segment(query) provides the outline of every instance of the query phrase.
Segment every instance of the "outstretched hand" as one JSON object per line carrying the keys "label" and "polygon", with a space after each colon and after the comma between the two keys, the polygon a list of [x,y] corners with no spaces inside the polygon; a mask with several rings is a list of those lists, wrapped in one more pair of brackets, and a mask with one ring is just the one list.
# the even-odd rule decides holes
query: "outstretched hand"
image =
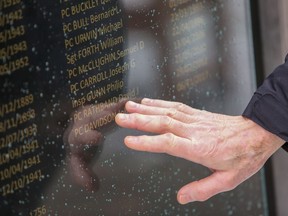
{"label": "outstretched hand", "polygon": [[204,201],[219,193],[231,190],[250,177],[258,171],[272,154],[286,142],[273,134],[267,131],[252,121],[241,116],[230,116],[212,113],[195,109],[181,103],[149,99],[143,99],[140,104],[130,101],[126,103],[126,110],[131,114],[118,114],[116,117],[116,123],[120,126],[158,134],[151,136],[127,136],[124,141],[127,146],[135,150],[169,154],[175,156],[183,158],[210,168],[213,172],[210,176],[182,187],[179,191],[177,197],[179,203],[184,204],[195,201]]}

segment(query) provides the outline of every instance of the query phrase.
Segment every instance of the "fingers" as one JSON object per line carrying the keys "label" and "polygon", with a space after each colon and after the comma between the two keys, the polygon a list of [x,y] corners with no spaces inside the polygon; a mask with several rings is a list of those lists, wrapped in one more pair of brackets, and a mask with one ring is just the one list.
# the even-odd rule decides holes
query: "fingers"
{"label": "fingers", "polygon": [[149,99],[146,98],[142,100],[141,104],[130,101],[127,102],[125,106],[126,110],[131,113],[139,113],[147,115],[165,115],[170,117],[176,120],[181,121],[187,123],[191,123],[200,120],[211,118],[215,115],[211,113],[206,111],[205,111],[192,108],[184,104],[176,102],[165,101],[161,100],[157,100]]}
{"label": "fingers", "polygon": [[149,106],[142,104],[140,104],[130,101],[128,102],[127,102],[125,107],[128,112],[133,113],[137,113],[147,115],[159,115],[168,116],[174,119],[185,123],[189,123],[193,121],[193,120],[190,115],[188,115],[180,111],[175,108],[166,108]]}
{"label": "fingers", "polygon": [[176,120],[167,116],[153,115],[145,115],[136,113],[128,114],[124,114],[120,113],[119,115],[118,113],[115,119],[117,124],[120,126],[132,129],[140,130],[142,131],[161,134],[166,133],[172,133],[176,135],[176,136],[187,137],[190,135],[189,132],[192,129],[188,130],[189,125]]}
{"label": "fingers", "polygon": [[179,137],[171,133],[167,133],[162,135],[150,136],[129,136],[124,139],[126,146],[132,149],[139,151],[143,151],[157,153],[164,153],[181,158],[192,161],[199,164],[201,159],[197,151],[197,142],[193,143],[193,140],[189,140],[185,138]]}
{"label": "fingers", "polygon": [[180,189],[177,195],[177,199],[180,204],[186,204],[190,202],[199,201],[205,201],[217,194],[234,189],[240,182],[238,183],[233,176],[233,173],[228,171],[216,171],[216,172],[209,176],[205,178],[198,181],[193,182],[185,186]]}

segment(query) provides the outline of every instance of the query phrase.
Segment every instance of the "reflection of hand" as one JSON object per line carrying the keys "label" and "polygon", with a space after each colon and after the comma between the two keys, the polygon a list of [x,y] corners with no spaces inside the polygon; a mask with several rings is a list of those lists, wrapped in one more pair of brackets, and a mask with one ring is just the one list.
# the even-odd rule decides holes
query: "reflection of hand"
{"label": "reflection of hand", "polygon": [[123,100],[116,103],[102,104],[92,105],[88,105],[79,109],[73,113],[73,120],[71,120],[70,124],[65,133],[64,138],[69,153],[68,164],[69,169],[74,181],[79,185],[86,188],[88,190],[96,190],[99,186],[97,175],[93,173],[92,168],[90,164],[93,158],[95,158],[96,153],[99,152],[100,145],[103,140],[103,133],[110,129],[109,126],[111,126],[114,121],[115,116],[122,108],[123,110],[124,105],[127,100]]}
{"label": "reflection of hand", "polygon": [[116,123],[121,126],[159,134],[154,136],[129,136],[125,138],[125,144],[129,147],[136,150],[160,153],[165,153],[192,161],[203,165],[211,169],[214,172],[209,176],[203,179],[190,183],[179,190],[177,198],[182,205],[194,201],[204,201],[219,193],[233,189],[258,171],[263,166],[266,161],[285,141],[272,134],[250,120],[240,116],[235,117],[211,113],[205,111],[201,111],[179,103],[147,99],[143,99],[140,105],[131,101],[126,104],[126,110],[132,114],[118,114],[116,117]]}

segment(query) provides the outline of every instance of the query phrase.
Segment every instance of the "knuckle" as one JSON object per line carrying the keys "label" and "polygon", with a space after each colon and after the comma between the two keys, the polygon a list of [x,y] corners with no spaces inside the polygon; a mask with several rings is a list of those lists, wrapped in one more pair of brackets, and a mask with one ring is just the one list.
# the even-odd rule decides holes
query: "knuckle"
{"label": "knuckle", "polygon": [[207,148],[205,153],[206,153],[206,157],[209,158],[214,158],[215,155],[217,155],[218,149],[218,145],[214,143],[210,143]]}
{"label": "knuckle", "polygon": [[137,114],[133,113],[131,114],[129,114],[129,122],[133,124],[135,124],[138,120],[139,118]]}
{"label": "knuckle", "polygon": [[162,125],[164,129],[168,129],[171,128],[172,124],[172,118],[171,118],[168,116],[161,116],[160,119],[161,117],[160,121],[162,122]]}
{"label": "knuckle", "polygon": [[178,112],[178,110],[174,108],[169,108],[167,111],[166,115],[172,118],[176,116],[177,116]]}
{"label": "knuckle", "polygon": [[[133,113],[129,115],[129,120],[133,123],[138,123],[142,121],[143,120],[142,116],[137,113]],[[147,120],[146,118],[145,120]]]}
{"label": "knuckle", "polygon": [[209,195],[207,191],[203,189],[198,189],[198,191],[197,196],[198,194],[197,200],[201,202],[203,202],[209,199],[212,195]]}
{"label": "knuckle", "polygon": [[175,108],[180,111],[181,111],[185,110],[186,106],[185,104],[181,103],[178,102],[178,104],[177,102]]}
{"label": "knuckle", "polygon": [[192,114],[192,111],[195,109],[193,109],[189,106],[183,103],[177,103],[175,107],[177,111],[178,110],[180,112],[185,112],[183,113],[190,112],[188,113]]}
{"label": "knuckle", "polygon": [[136,113],[133,113],[129,115],[129,121],[132,126],[135,127],[136,130],[142,130],[140,129],[149,125],[150,121],[148,118],[144,119],[143,120],[142,116]]}
{"label": "knuckle", "polygon": [[170,148],[174,148],[176,145],[175,135],[171,133],[166,133],[165,136],[166,142]]}

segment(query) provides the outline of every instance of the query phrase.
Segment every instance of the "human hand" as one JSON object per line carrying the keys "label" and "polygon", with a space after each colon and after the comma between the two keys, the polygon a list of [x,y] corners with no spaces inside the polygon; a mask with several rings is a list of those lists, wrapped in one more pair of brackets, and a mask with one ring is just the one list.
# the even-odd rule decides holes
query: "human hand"
{"label": "human hand", "polygon": [[127,146],[135,150],[159,153],[164,153],[183,158],[207,167],[212,170],[212,174],[205,178],[191,183],[181,188],[178,192],[177,198],[179,203],[184,204],[195,201],[204,201],[219,193],[231,190],[250,177],[258,171],[272,154],[286,142],[273,134],[267,131],[252,121],[241,116],[230,116],[212,113],[195,109],[180,103],[148,99],[143,99],[141,103],[127,102],[125,108],[131,114],[118,114],[116,117],[116,122],[119,126],[159,134],[152,136],[127,136],[124,141]]}

